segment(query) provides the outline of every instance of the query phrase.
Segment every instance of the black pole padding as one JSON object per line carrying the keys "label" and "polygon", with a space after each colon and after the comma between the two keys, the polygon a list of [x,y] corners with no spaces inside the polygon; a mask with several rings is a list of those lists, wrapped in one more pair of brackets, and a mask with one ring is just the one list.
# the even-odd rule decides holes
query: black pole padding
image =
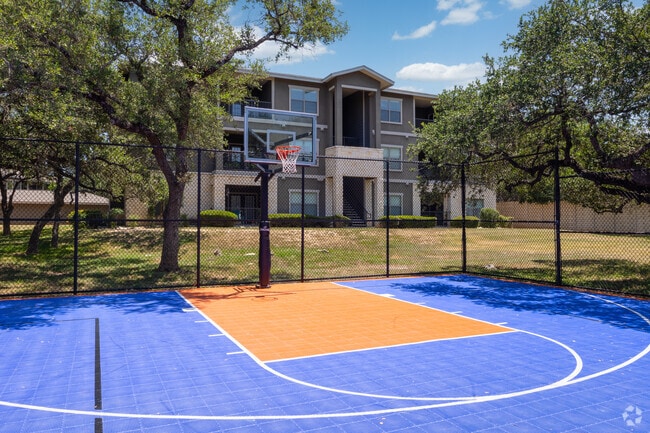
{"label": "black pole padding", "polygon": [[266,288],[270,287],[271,262],[270,235],[270,223],[268,215],[268,185],[270,176],[269,171],[265,169],[260,173],[261,185],[260,209],[259,240],[259,288]]}

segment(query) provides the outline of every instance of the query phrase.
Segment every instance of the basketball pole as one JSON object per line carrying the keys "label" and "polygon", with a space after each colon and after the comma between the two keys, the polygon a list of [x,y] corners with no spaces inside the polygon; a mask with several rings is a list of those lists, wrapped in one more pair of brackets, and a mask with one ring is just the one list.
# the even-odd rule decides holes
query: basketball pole
{"label": "basketball pole", "polygon": [[261,170],[259,174],[260,180],[260,202],[259,245],[259,288],[270,288],[271,261],[270,238],[270,223],[268,215],[268,187],[271,174],[267,165],[257,165]]}

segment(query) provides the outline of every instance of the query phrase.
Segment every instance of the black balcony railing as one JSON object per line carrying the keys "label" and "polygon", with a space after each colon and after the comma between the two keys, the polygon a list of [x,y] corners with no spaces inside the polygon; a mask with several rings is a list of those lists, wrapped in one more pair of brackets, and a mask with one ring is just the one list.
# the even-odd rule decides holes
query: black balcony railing
{"label": "black balcony railing", "polygon": [[255,165],[245,162],[244,161],[244,156],[243,152],[231,152],[223,154],[223,170],[244,170],[248,171],[259,170]]}
{"label": "black balcony railing", "polygon": [[432,123],[433,121],[432,119],[424,118],[415,118],[415,125],[417,128],[421,128],[424,124]]}
{"label": "black balcony railing", "polygon": [[227,105],[227,111],[234,117],[244,117],[245,106],[250,106],[260,108],[272,108],[272,103],[269,101],[264,101],[249,99],[242,102]]}

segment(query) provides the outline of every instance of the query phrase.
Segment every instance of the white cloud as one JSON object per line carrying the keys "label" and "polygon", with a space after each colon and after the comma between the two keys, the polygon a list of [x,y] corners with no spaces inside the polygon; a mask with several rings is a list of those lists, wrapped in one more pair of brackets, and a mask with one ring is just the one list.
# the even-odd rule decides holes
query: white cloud
{"label": "white cloud", "polygon": [[457,24],[471,24],[479,20],[479,12],[483,6],[481,3],[471,1],[469,2],[464,2],[465,6],[451,9],[446,17],[441,22],[442,25]]}
{"label": "white cloud", "polygon": [[394,40],[419,39],[427,36],[432,33],[435,29],[437,24],[436,21],[433,21],[428,24],[420,27],[414,31],[407,35],[399,35],[396,31],[392,37],[393,41]]}
{"label": "white cloud", "polygon": [[[276,64],[294,64],[309,60],[315,60],[325,55],[335,54],[334,52],[321,42],[314,44],[309,44],[297,50],[290,50],[287,54],[276,61],[276,56],[280,51],[280,43],[272,41],[267,41],[262,44],[253,51],[250,56],[251,58],[270,62],[276,62]],[[254,27],[254,36],[260,38],[263,32],[259,27]]]}
{"label": "white cloud", "polygon": [[430,92],[428,90],[421,87],[410,86],[406,86],[398,84],[392,87],[394,89],[412,92],[419,93],[426,93]]}
{"label": "white cloud", "polygon": [[485,73],[485,64],[479,62],[468,64],[463,63],[456,65],[446,65],[428,62],[429,63],[418,63],[409,65],[404,67],[397,72],[396,77],[403,80],[424,81],[430,81],[434,82],[445,81],[453,82],[459,84],[463,84],[483,77]]}
{"label": "white cloud", "polygon": [[276,42],[265,42],[252,53],[252,58],[270,61],[279,64],[294,64],[309,60],[316,60],[325,55],[334,54],[334,51],[330,50],[328,47],[321,43],[307,45],[297,50],[290,50],[287,54],[276,61],[275,57],[280,50],[280,45]]}
{"label": "white cloud", "polygon": [[503,3],[507,5],[510,9],[518,9],[523,8],[527,6],[531,3],[531,0],[503,0]]}
{"label": "white cloud", "polygon": [[438,4],[437,6],[438,10],[448,10],[452,9],[455,5],[461,2],[463,0],[438,0]]}

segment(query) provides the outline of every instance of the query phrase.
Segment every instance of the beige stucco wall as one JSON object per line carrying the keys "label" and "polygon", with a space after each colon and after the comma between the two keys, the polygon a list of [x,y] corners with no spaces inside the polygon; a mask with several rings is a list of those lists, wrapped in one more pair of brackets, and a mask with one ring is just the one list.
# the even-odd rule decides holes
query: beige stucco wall
{"label": "beige stucco wall", "polygon": [[[383,150],[375,148],[365,148],[341,146],[332,146],[325,149],[325,157],[340,158],[342,159],[326,159],[326,180],[325,184],[326,190],[326,215],[338,215],[343,214],[343,176],[365,178],[364,199],[366,209],[375,209],[376,218],[383,216]],[[375,198],[374,206],[370,205],[372,196]]]}
{"label": "beige stucco wall", "polygon": [[[258,172],[243,172],[239,173],[235,172],[223,172],[213,175],[213,184],[211,205],[208,207],[201,206],[205,209],[209,209],[226,210],[226,199],[225,195],[226,185],[256,186],[260,185],[259,180],[254,182]],[[278,177],[274,176],[269,182],[268,197],[268,211],[270,214],[277,213],[278,193]]]}
{"label": "beige stucco wall", "polygon": [[198,199],[198,173],[192,173],[190,178],[185,187],[181,210],[181,214],[186,216],[191,219],[196,219],[200,211],[210,209],[226,209],[213,207],[214,203],[214,193],[213,191],[214,185],[213,178],[215,176],[211,173],[201,173],[201,210],[197,209]]}
{"label": "beige stucco wall", "polygon": [[[478,198],[483,200],[483,208],[489,208],[496,209],[497,207],[496,192],[492,190],[483,188],[476,188],[468,187],[466,193],[468,197]],[[449,194],[447,196],[444,205],[445,212],[448,213],[448,217],[452,219],[456,217],[462,216],[462,208],[461,191],[460,188],[454,190]]]}

